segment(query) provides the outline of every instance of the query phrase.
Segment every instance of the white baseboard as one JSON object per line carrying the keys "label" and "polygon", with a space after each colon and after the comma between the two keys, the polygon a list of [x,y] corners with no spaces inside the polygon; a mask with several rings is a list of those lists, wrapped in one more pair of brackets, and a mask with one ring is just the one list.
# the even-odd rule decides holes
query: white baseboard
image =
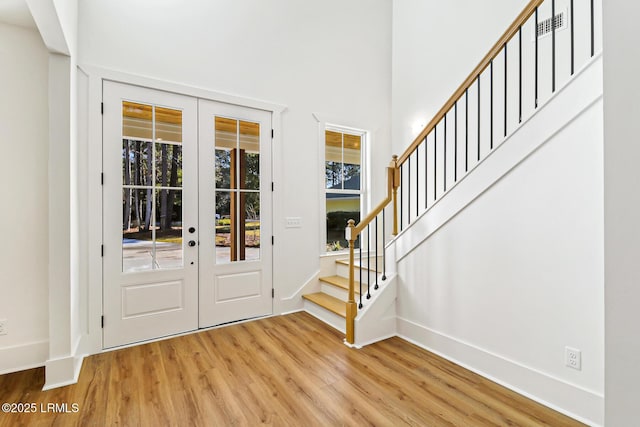
{"label": "white baseboard", "polygon": [[79,354],[80,345],[82,341],[82,337],[78,337],[75,344],[73,354],[71,355],[59,358],[47,360],[45,365],[46,369],[45,374],[45,384],[42,391],[47,390],[77,383],[85,354]]}
{"label": "white baseboard", "polygon": [[398,336],[448,360],[522,395],[590,426],[601,426],[604,422],[604,396],[594,391],[586,389],[496,354],[491,353],[475,346],[398,316],[397,321]]}
{"label": "white baseboard", "polygon": [[386,335],[383,335],[367,341],[351,345],[352,344],[347,344],[351,347],[358,349],[362,349],[362,348],[367,346],[373,344],[392,338],[398,336],[397,333],[393,332]]}
{"label": "white baseboard", "polygon": [[55,359],[51,359],[46,362],[46,379],[43,391],[77,383],[84,356],[71,356]]}
{"label": "white baseboard", "polygon": [[0,348],[0,375],[44,366],[49,354],[49,344],[48,340],[38,341],[4,348]]}

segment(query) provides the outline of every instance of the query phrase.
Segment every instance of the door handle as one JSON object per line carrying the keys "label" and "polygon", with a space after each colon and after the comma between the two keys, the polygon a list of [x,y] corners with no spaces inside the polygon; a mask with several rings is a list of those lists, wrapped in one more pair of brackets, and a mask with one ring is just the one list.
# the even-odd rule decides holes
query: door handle
{"label": "door handle", "polygon": [[196,246],[196,242],[194,240],[190,240],[188,243],[189,246],[192,247]]}

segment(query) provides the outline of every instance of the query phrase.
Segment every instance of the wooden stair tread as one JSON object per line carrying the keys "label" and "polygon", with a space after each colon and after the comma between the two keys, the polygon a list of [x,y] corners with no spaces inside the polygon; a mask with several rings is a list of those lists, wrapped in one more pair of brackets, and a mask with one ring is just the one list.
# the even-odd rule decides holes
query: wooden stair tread
{"label": "wooden stair tread", "polygon": [[[349,279],[341,276],[333,275],[335,276],[321,277],[320,276],[319,280],[326,283],[345,290],[349,291]],[[355,293],[359,295],[359,282],[354,280]]]}
{"label": "wooden stair tread", "polygon": [[302,297],[346,319],[346,303],[341,300],[329,295],[322,292],[316,292],[318,293],[306,294],[302,296]]}

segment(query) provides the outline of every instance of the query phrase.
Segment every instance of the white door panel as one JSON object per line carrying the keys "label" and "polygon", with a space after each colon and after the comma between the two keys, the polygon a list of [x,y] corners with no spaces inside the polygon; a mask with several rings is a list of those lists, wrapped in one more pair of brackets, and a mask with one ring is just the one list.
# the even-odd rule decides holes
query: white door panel
{"label": "white door panel", "polygon": [[118,83],[105,81],[103,88],[103,152],[104,174],[103,197],[104,270],[103,279],[104,349],[272,313],[272,286],[271,113]]}
{"label": "white door panel", "polygon": [[[106,348],[197,329],[198,292],[197,247],[187,245],[190,240],[197,241],[197,99],[113,82],[105,82],[103,89],[104,113],[103,120],[104,202],[104,281],[103,285],[104,311],[103,343]],[[194,233],[188,233],[187,227],[194,227]]]}
{"label": "white door panel", "polygon": [[200,213],[201,235],[207,237],[200,240],[200,328],[264,315],[272,314],[271,195],[271,113],[263,111],[201,100],[199,104],[200,176]]}

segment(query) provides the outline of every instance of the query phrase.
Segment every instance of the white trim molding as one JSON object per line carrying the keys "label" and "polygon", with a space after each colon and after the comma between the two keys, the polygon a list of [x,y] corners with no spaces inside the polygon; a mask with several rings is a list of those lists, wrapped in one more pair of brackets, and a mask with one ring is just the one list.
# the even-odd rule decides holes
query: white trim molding
{"label": "white trim molding", "polygon": [[0,348],[0,375],[43,366],[45,365],[49,351],[49,340],[42,340],[13,346]]}
{"label": "white trim molding", "polygon": [[[87,112],[79,126],[84,128],[78,135],[86,135],[87,141],[80,141],[87,146],[86,171],[87,176],[78,176],[79,180],[87,183],[86,194],[82,194],[80,203],[87,206],[88,230],[85,230],[88,250],[88,280],[87,289],[82,290],[81,295],[87,300],[81,302],[81,307],[86,307],[86,325],[82,324],[82,338],[79,352],[86,354],[95,354],[103,351],[103,340],[101,324],[101,318],[103,314],[103,278],[101,250],[103,232],[102,227],[102,187],[101,182],[103,137],[101,104],[103,100],[103,81],[112,81],[203,99],[272,112],[272,129],[274,130],[272,158],[281,159],[282,125],[282,116],[288,107],[284,105],[183,84],[81,63],[78,67],[78,74],[87,99],[79,99],[79,109],[85,108]],[[273,211],[273,218],[281,217],[281,208],[277,201],[282,176],[279,168],[273,165],[273,180],[275,184]],[[275,293],[278,294],[277,284],[274,284]],[[279,230],[274,228],[274,235]],[[277,306],[273,308],[278,312]]]}
{"label": "white trim molding", "polygon": [[77,383],[84,356],[80,355],[81,356],[71,356],[55,359],[48,360],[46,363],[46,379],[43,391]]}
{"label": "white trim molding", "polygon": [[[591,426],[599,426],[604,418],[604,395],[568,382],[504,357],[398,316],[397,321],[398,336],[433,353],[537,402]],[[578,417],[577,412],[585,415]]]}

